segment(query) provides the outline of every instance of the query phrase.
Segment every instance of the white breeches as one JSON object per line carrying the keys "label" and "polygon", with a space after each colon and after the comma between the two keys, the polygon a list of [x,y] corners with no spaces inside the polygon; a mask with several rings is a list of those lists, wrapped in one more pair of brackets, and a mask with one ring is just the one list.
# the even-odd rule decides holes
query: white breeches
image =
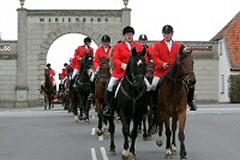
{"label": "white breeches", "polygon": [[109,82],[108,85],[107,90],[111,92],[113,92],[113,87],[116,82],[119,78],[113,77],[111,77]]}
{"label": "white breeches", "polygon": [[72,79],[74,79],[77,74],[78,76],[80,71],[78,69],[74,69],[72,75]]}
{"label": "white breeches", "polygon": [[156,76],[154,76],[151,87],[152,91],[155,91],[158,83],[161,78]]}

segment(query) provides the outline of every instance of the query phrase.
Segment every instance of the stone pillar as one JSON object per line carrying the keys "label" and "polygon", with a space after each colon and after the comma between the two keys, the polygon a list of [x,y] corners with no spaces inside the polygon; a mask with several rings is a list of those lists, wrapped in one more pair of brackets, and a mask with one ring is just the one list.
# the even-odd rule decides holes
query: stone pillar
{"label": "stone pillar", "polygon": [[131,11],[133,11],[129,8],[126,8],[126,7],[122,9],[122,30],[125,26],[130,25],[131,25]]}
{"label": "stone pillar", "polygon": [[18,10],[17,8],[18,14],[18,49],[17,68],[17,79],[16,94],[16,98],[15,107],[28,107],[27,98],[28,89],[27,84],[27,50],[26,46],[27,42],[27,9],[25,8],[19,8]]}

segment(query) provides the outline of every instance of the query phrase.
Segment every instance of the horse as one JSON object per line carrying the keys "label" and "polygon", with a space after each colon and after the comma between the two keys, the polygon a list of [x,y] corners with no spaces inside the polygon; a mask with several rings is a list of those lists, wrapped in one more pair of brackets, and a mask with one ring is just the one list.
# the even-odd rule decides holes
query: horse
{"label": "horse", "polygon": [[104,57],[100,59],[102,59],[102,63],[101,63],[99,72],[95,82],[95,100],[96,110],[98,114],[98,120],[97,135],[99,136],[103,134],[103,129],[102,131],[103,125],[104,122],[105,126],[107,125],[107,119],[104,117],[103,112],[104,107],[106,106],[105,101],[105,97],[107,85],[109,81],[111,75],[110,70],[110,68],[109,59],[108,59]]}
{"label": "horse", "polygon": [[[186,124],[187,116],[187,99],[188,89],[187,84],[195,84],[196,82],[195,75],[193,70],[193,66],[194,62],[191,54],[191,50],[187,50],[183,46],[180,51],[179,55],[175,63],[171,69],[162,80],[162,82],[158,90],[158,104],[156,108],[156,116],[158,120],[159,130],[158,134],[160,138],[155,142],[159,147],[163,145],[163,138],[162,134],[163,128],[163,123],[165,126],[165,133],[167,138],[166,141],[166,151],[165,158],[172,158],[172,155],[176,155],[177,151],[175,139],[175,134],[177,127],[177,123],[179,120],[179,130],[180,152],[180,160],[186,160],[186,152],[184,140],[185,140],[185,134],[184,132]],[[170,130],[170,122],[171,122],[170,118],[172,118],[172,125]],[[172,143],[171,140],[171,134],[172,136]]]}
{"label": "horse", "polygon": [[[117,106],[119,113],[122,126],[122,133],[124,137],[122,156],[123,159],[128,158],[135,158],[135,142],[138,134],[137,129],[141,122],[143,115],[146,98],[145,94],[146,92],[146,88],[144,78],[146,71],[146,61],[144,57],[146,50],[145,46],[142,53],[135,48],[132,49],[132,54],[127,66],[126,72],[126,76],[122,79],[120,87],[118,92],[116,96],[116,100],[112,104]],[[115,129],[110,127],[110,134],[111,141],[110,146],[110,152],[115,150],[114,140],[111,136],[114,133],[111,133]],[[133,122],[133,126],[130,134],[130,130],[131,121]],[[131,139],[131,145],[129,149],[129,136]]]}
{"label": "horse", "polygon": [[[139,126],[138,131],[139,129],[139,132],[143,131],[143,140],[147,141],[151,139],[151,136],[150,125],[153,119],[154,110],[152,105],[152,96],[149,96],[147,101],[147,105],[145,107],[144,116],[143,114],[142,122]],[[147,62],[147,67],[145,76],[146,78],[149,82],[151,84],[154,77],[154,73],[156,65],[155,64],[153,60],[153,56],[152,55],[147,53],[151,61]],[[148,125],[146,124],[148,121]],[[143,125],[143,129],[142,127]]]}
{"label": "horse", "polygon": [[[73,109],[74,119],[77,123],[78,122],[81,120],[85,120],[86,123],[89,123],[89,112],[91,105],[91,100],[88,99],[88,97],[90,93],[90,79],[91,75],[93,72],[92,65],[93,67],[93,53],[86,53],[84,58],[81,63],[82,63],[82,65],[79,76],[77,78],[77,90],[73,89]],[[78,115],[78,107],[80,111],[79,117],[77,117]]]}
{"label": "horse", "polygon": [[65,110],[68,110],[68,112],[72,112],[72,108],[71,103],[72,105],[71,101],[72,97],[72,93],[70,91],[70,82],[71,84],[70,79],[71,75],[68,75],[63,86],[63,93],[61,94],[62,104]]}
{"label": "horse", "polygon": [[46,111],[47,107],[47,103],[48,105],[48,109],[50,109],[54,107],[54,103],[53,103],[55,95],[56,95],[56,88],[54,87],[52,81],[51,83],[51,78],[50,71],[47,67],[45,70],[45,86],[43,90],[44,92],[44,108]]}

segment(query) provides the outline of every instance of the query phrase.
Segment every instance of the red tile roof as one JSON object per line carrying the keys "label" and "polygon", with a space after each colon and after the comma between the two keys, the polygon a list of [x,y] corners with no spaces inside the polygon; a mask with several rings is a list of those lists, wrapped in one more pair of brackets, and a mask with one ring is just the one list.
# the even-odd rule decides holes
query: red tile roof
{"label": "red tile roof", "polygon": [[227,53],[230,59],[231,66],[231,70],[240,70],[240,10],[233,19],[218,33],[210,40],[213,41],[220,39],[224,37],[226,38],[226,42],[227,48],[228,53]]}

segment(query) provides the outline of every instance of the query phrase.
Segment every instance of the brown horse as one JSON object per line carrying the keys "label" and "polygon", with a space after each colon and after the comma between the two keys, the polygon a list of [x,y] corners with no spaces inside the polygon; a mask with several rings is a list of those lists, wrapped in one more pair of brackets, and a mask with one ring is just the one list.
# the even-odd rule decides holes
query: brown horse
{"label": "brown horse", "polygon": [[61,98],[63,103],[62,105],[63,105],[65,110],[68,110],[68,112],[72,112],[72,108],[71,104],[72,94],[70,91],[70,76],[72,75],[68,75],[66,80],[65,81],[63,88],[64,88],[64,92],[61,94]]}
{"label": "brown horse", "polygon": [[51,109],[52,106],[52,108],[54,107],[54,103],[53,103],[55,95],[56,95],[56,88],[54,87],[52,81],[51,83],[50,71],[49,69],[45,69],[45,86],[43,92],[44,90],[44,108],[46,111],[47,107],[47,103],[48,105],[48,109]]}
{"label": "brown horse", "polygon": [[95,83],[95,100],[96,110],[98,114],[98,120],[97,135],[101,136],[103,132],[102,127],[103,129],[103,122],[106,126],[107,124],[107,119],[104,117],[103,112],[103,108],[106,106],[105,101],[105,96],[107,85],[111,75],[110,72],[110,70],[109,59],[107,59],[104,57],[103,56],[99,72]]}
{"label": "brown horse", "polygon": [[[144,116],[143,114],[142,124],[140,124],[139,129],[139,131],[141,131],[143,126],[143,140],[145,140],[146,141],[151,139],[150,128],[151,121],[153,120],[153,113],[154,113],[153,109],[152,96],[149,96],[147,100],[147,105],[145,107]],[[150,56],[150,60],[151,61],[147,62],[147,67],[145,76],[149,82],[151,84],[154,77],[154,73],[156,65],[155,64],[153,60],[153,58],[151,54],[148,54],[149,58]],[[148,121],[148,126],[147,124]]]}
{"label": "brown horse", "polygon": [[[175,138],[175,134],[177,127],[177,123],[179,120],[179,130],[180,152],[180,159],[186,159],[186,153],[184,141],[185,139],[185,134],[184,132],[186,124],[187,116],[187,96],[188,92],[187,83],[196,83],[195,75],[193,70],[193,66],[194,62],[192,57],[191,52],[182,47],[181,51],[178,57],[176,62],[173,67],[162,80],[162,84],[158,90],[158,104],[156,110],[156,116],[158,117],[159,127],[159,135],[160,139],[156,142],[159,147],[163,144],[162,135],[163,128],[163,124],[165,124],[165,128],[166,132],[165,133],[167,138],[166,143],[166,153],[165,158],[170,158],[177,153]],[[170,118],[172,118],[172,125],[170,130],[170,122],[171,122]],[[172,133],[172,141],[171,143],[171,135]]]}

